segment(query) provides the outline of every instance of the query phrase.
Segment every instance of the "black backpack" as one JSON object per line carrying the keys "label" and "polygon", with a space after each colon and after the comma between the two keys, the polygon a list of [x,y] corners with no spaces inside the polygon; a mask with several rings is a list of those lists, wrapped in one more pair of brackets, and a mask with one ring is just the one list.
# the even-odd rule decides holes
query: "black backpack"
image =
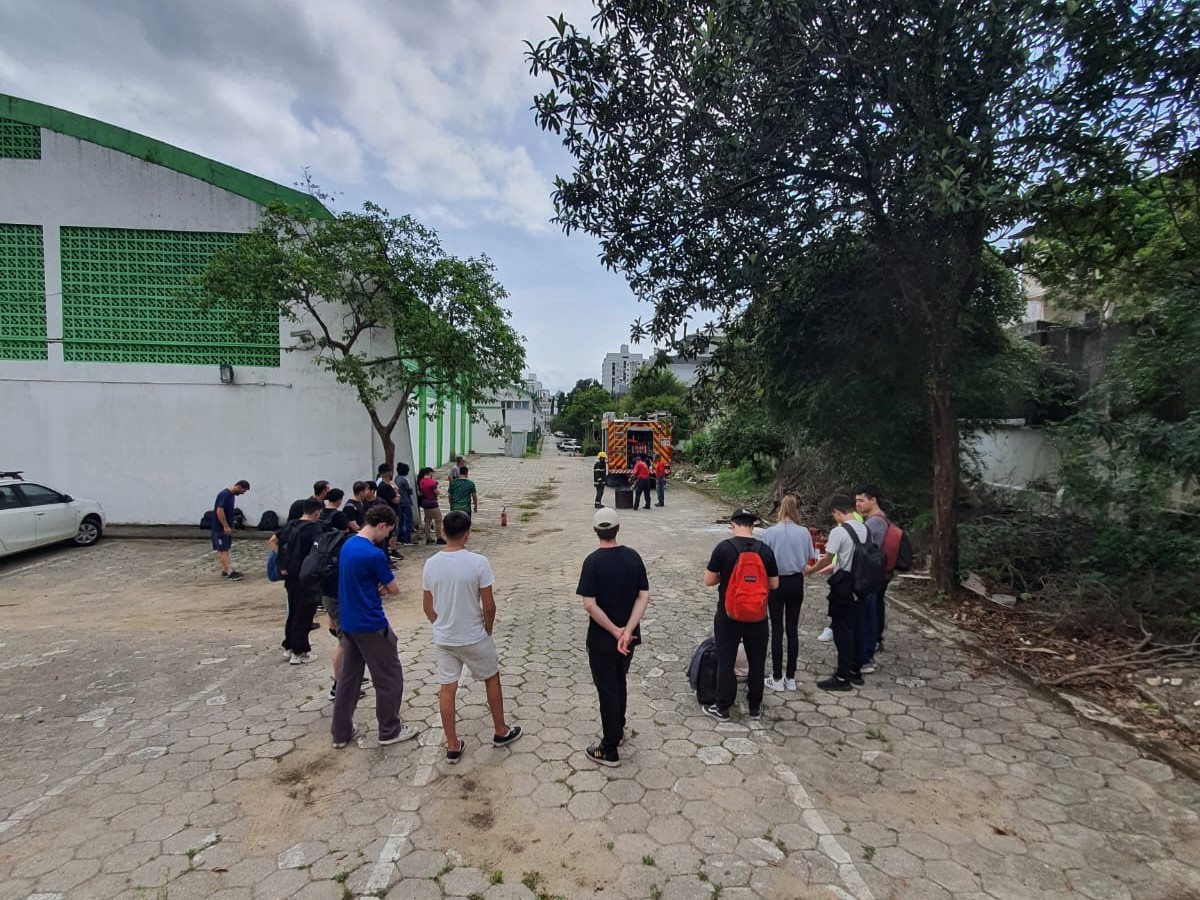
{"label": "black backpack", "polygon": [[281,573],[286,573],[287,578],[297,578],[304,560],[312,548],[310,544],[306,546],[305,535],[311,535],[311,530],[305,527],[313,523],[300,520],[294,520],[285,524],[276,536],[278,546],[277,557],[277,566]]}
{"label": "black backpack", "polygon": [[240,530],[245,528],[246,520],[245,514],[242,510],[235,507],[232,515],[231,528]]}
{"label": "black backpack", "polygon": [[851,562],[851,571],[854,581],[854,592],[858,597],[862,598],[883,588],[887,579],[887,567],[882,547],[875,543],[868,529],[866,541],[861,541],[853,527],[848,523],[843,523],[843,527],[850,536],[855,548]]}
{"label": "black backpack", "polygon": [[313,548],[304,559],[299,569],[299,583],[302,588],[309,590],[321,589],[337,575],[341,547],[350,536],[349,532],[327,531],[318,539]]}
{"label": "black backpack", "polygon": [[272,510],[268,510],[263,513],[261,520],[256,528],[260,531],[275,531],[279,529],[280,525],[278,514]]}
{"label": "black backpack", "polygon": [[198,528],[205,530],[212,530],[215,514],[214,510],[209,510],[203,514]]}
{"label": "black backpack", "polygon": [[706,706],[716,702],[717,677],[717,653],[714,637],[707,637],[699,643],[694,652],[688,668],[688,679],[699,703]]}

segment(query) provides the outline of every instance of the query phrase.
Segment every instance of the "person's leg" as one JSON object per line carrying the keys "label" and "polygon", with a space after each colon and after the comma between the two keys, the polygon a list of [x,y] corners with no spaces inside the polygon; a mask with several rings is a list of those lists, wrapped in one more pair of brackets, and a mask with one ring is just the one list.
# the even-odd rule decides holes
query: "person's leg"
{"label": "person's leg", "polygon": [[[376,716],[379,728],[379,739],[383,741],[395,738],[404,726],[399,713],[403,695],[404,682],[402,666],[398,656],[396,634],[389,628],[384,632],[375,632],[355,636],[364,657],[375,689],[376,699]],[[343,689],[350,690],[357,694],[360,684],[339,686],[339,700]]]}
{"label": "person's leg", "polygon": [[594,684],[597,690],[602,728],[601,747],[607,752],[617,751],[621,736],[620,679],[620,655],[613,653],[602,653],[589,651],[589,663]]}
{"label": "person's leg", "polygon": [[665,478],[661,477],[657,479],[657,502],[660,507],[665,505]]}
{"label": "person's leg", "polygon": [[339,688],[335,696],[332,715],[331,733],[334,744],[345,743],[351,739],[354,730],[353,719],[361,689],[365,659],[357,644],[356,636],[343,634],[339,638],[341,650],[342,664],[339,670]]}
{"label": "person's leg", "polygon": [[456,751],[460,749],[459,741],[456,728],[456,695],[458,683],[441,684],[439,691],[439,710],[446,741],[447,749]]}
{"label": "person's leg", "polygon": [[740,641],[740,635],[734,623],[728,617],[718,613],[714,620],[714,636],[718,660],[716,706],[724,711],[732,706],[736,698],[737,685],[735,671],[737,648]]}
{"label": "person's leg", "polygon": [[831,625],[835,647],[837,651],[837,665],[835,674],[838,679],[848,682],[855,667],[854,653],[855,647],[853,600],[838,600],[831,603],[830,609]]}
{"label": "person's leg", "polygon": [[598,507],[603,505],[603,498],[605,487],[604,481],[596,485],[595,504]]}
{"label": "person's leg", "polygon": [[291,638],[293,653],[298,654],[310,653],[312,649],[310,637],[315,616],[320,602],[309,594],[302,594],[298,604],[300,608],[295,629]]}
{"label": "person's leg", "polygon": [[232,569],[231,564],[230,555],[228,550],[217,551],[217,558],[219,566],[223,574],[228,574]]}
{"label": "person's leg", "polygon": [[877,634],[877,592],[871,592],[859,601],[858,626],[856,633],[856,670],[872,661]]}
{"label": "person's leg", "polygon": [[434,525],[434,529],[435,539],[439,542],[444,542],[444,537],[442,523],[442,515],[439,507],[432,510]]}
{"label": "person's leg", "polygon": [[785,602],[782,585],[780,589],[770,591],[768,595],[768,606],[770,621],[770,644],[772,660],[772,676],[775,681],[779,681],[783,674],[783,626]]}
{"label": "person's leg", "polygon": [[874,647],[882,648],[885,625],[886,612],[885,597],[887,589],[887,583],[883,587],[877,594],[877,608],[876,612],[877,622],[877,633],[875,638]]}
{"label": "person's leg", "polygon": [[504,711],[503,692],[498,671],[496,674],[484,681],[487,702],[492,719],[495,736],[505,736],[509,730]]}
{"label": "person's leg", "polygon": [[627,683],[628,673],[633,657],[632,648],[627,656],[619,657],[618,664],[619,669],[618,690],[619,722],[619,740],[623,739],[627,720],[627,706],[628,696]]}
{"label": "person's leg", "polygon": [[785,632],[787,640],[787,658],[786,677],[794,680],[797,667],[799,642],[798,637],[798,624],[804,597],[803,574],[788,576],[789,582],[784,598],[785,612]]}
{"label": "person's leg", "polygon": [[308,651],[310,647],[307,635],[307,625],[303,625],[303,635],[301,631],[301,623],[304,617],[303,612],[304,603],[302,602],[301,591],[298,584],[290,578],[285,580],[285,589],[287,596],[287,619],[285,625],[285,648],[290,650],[295,654],[300,654]]}
{"label": "person's leg", "polygon": [[747,695],[748,707],[752,711],[761,707],[765,687],[764,680],[766,655],[769,636],[769,624],[767,620],[757,623],[741,623],[742,641],[745,647],[749,669],[747,683]]}
{"label": "person's leg", "polygon": [[650,479],[643,479],[643,489],[645,500],[645,508],[649,509],[651,505],[651,483]]}
{"label": "person's leg", "polygon": [[400,519],[401,521],[401,535],[400,539],[403,543],[407,544],[412,542],[413,521],[413,515],[414,511],[412,506],[402,506]]}
{"label": "person's leg", "polygon": [[433,543],[433,538],[430,533],[432,526],[433,519],[431,510],[425,507],[422,511],[423,523],[422,530],[426,543]]}

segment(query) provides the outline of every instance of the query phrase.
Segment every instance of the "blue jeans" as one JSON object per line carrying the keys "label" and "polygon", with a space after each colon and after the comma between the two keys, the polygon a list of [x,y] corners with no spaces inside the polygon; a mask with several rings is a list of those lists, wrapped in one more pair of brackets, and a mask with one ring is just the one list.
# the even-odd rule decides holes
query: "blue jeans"
{"label": "blue jeans", "polygon": [[871,592],[859,599],[858,604],[862,609],[861,614],[858,618],[858,628],[856,646],[857,654],[857,663],[861,666],[872,662],[879,637],[878,598],[877,592]]}
{"label": "blue jeans", "polygon": [[659,477],[657,480],[657,502],[659,506],[664,506],[665,477]]}
{"label": "blue jeans", "polygon": [[398,518],[396,534],[397,540],[401,543],[411,543],[411,538],[414,519],[413,506],[400,506],[398,509]]}

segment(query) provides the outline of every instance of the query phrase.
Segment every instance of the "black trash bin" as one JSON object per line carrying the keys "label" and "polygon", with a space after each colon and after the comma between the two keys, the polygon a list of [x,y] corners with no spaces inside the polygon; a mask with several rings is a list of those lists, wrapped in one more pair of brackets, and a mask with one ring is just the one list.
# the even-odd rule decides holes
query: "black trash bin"
{"label": "black trash bin", "polygon": [[620,486],[615,489],[615,508],[619,510],[624,509],[633,509],[633,499],[634,491],[632,487],[626,486]]}

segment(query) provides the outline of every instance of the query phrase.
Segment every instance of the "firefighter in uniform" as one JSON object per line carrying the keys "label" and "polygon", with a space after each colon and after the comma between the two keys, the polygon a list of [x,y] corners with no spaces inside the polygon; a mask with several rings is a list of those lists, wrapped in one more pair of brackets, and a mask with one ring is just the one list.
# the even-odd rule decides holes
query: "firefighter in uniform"
{"label": "firefighter in uniform", "polygon": [[593,468],[593,482],[596,490],[595,499],[595,508],[601,508],[603,505],[603,497],[607,472],[606,452],[600,451],[597,455]]}

